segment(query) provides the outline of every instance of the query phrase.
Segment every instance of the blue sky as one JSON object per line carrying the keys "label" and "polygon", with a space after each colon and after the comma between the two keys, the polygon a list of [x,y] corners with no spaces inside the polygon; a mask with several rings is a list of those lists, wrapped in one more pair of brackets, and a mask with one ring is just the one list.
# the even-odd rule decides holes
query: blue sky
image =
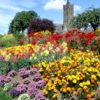
{"label": "blue sky", "polygon": [[[63,12],[62,8],[64,4],[65,4],[67,0],[0,0],[0,34],[4,34],[7,33],[9,25],[11,21],[14,17],[16,13],[24,10],[29,11],[27,10],[32,10],[36,11],[41,18],[47,18],[51,20],[55,23],[63,23]],[[70,2],[74,4],[74,13],[75,15],[82,12],[90,7],[93,7],[100,8],[100,0],[69,0]]]}

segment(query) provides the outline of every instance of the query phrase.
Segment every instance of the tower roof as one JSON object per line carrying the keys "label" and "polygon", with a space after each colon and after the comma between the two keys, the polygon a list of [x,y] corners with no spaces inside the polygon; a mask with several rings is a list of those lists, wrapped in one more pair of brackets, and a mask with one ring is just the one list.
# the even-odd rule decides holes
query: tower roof
{"label": "tower roof", "polygon": [[71,3],[69,1],[69,0],[67,0],[67,4]]}

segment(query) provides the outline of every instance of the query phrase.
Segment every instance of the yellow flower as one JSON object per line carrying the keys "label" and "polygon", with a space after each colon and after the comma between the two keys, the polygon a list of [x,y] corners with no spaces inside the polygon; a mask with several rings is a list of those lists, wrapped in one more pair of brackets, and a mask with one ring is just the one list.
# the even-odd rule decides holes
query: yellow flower
{"label": "yellow flower", "polygon": [[62,64],[67,62],[67,61],[63,59],[60,61]]}
{"label": "yellow flower", "polygon": [[72,93],[75,95],[77,95],[77,92],[75,91]]}
{"label": "yellow flower", "polygon": [[52,90],[55,92],[57,92],[57,89],[55,88]]}
{"label": "yellow flower", "polygon": [[90,85],[90,81],[89,80],[85,82],[85,85]]}
{"label": "yellow flower", "polygon": [[83,87],[85,85],[82,83],[80,83],[79,86]]}
{"label": "yellow flower", "polygon": [[75,88],[74,87],[71,88],[73,92],[74,90],[75,92]]}
{"label": "yellow flower", "polygon": [[44,94],[48,94],[48,92],[45,88],[44,90],[42,90]]}
{"label": "yellow flower", "polygon": [[95,96],[95,92],[91,92],[91,96],[94,97]]}
{"label": "yellow flower", "polygon": [[43,67],[47,67],[46,66],[45,62],[42,62]]}
{"label": "yellow flower", "polygon": [[92,97],[90,96],[92,95],[88,94],[86,96],[88,100]]}
{"label": "yellow flower", "polygon": [[73,77],[69,76],[68,75],[67,80],[71,81],[73,79],[71,78]]}
{"label": "yellow flower", "polygon": [[86,90],[87,90],[88,87],[87,86],[83,86],[83,89]]}
{"label": "yellow flower", "polygon": [[67,92],[67,88],[65,86],[61,88],[61,92],[66,93]]}
{"label": "yellow flower", "polygon": [[55,92],[52,98],[54,98],[52,99],[57,98],[58,94],[56,93]]}
{"label": "yellow flower", "polygon": [[78,91],[82,91],[82,88],[78,88]]}
{"label": "yellow flower", "polygon": [[52,91],[52,87],[48,87],[49,92],[51,89]]}
{"label": "yellow flower", "polygon": [[80,80],[80,78],[78,76],[76,80]]}
{"label": "yellow flower", "polygon": [[67,91],[70,92],[71,90],[71,88],[69,87],[67,87]]}
{"label": "yellow flower", "polygon": [[96,79],[96,76],[94,75],[92,75],[91,78]]}
{"label": "yellow flower", "polygon": [[73,82],[74,83],[76,83],[78,81],[74,79]]}
{"label": "yellow flower", "polygon": [[47,86],[51,87],[52,86],[52,82],[49,80],[47,84]]}

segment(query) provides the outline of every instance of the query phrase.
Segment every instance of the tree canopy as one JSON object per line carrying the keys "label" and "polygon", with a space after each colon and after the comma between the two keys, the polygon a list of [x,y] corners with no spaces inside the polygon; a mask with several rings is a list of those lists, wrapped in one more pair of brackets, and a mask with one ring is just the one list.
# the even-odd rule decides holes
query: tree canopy
{"label": "tree canopy", "polygon": [[39,17],[37,13],[34,11],[24,11],[16,13],[15,17],[14,18],[11,22],[9,26],[9,30],[8,33],[17,33],[22,32],[29,27],[29,25],[31,21],[32,20]]}
{"label": "tree canopy", "polygon": [[28,33],[33,32],[33,33],[36,32],[43,31],[47,30],[53,33],[55,28],[54,23],[50,20],[46,19],[42,19],[36,18],[38,19],[33,19],[30,24],[29,26]]}
{"label": "tree canopy", "polygon": [[94,30],[96,30],[96,29],[100,24],[100,8],[91,8],[93,9],[89,9],[84,12],[80,14],[79,14],[72,19],[71,24],[72,27],[82,28],[82,27],[86,28],[90,22],[90,24],[91,24]]}

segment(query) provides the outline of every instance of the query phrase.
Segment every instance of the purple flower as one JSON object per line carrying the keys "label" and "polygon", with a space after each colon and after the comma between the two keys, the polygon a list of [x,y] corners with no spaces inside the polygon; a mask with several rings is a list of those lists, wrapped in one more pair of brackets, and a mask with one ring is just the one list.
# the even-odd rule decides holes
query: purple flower
{"label": "purple flower", "polygon": [[7,76],[13,77],[17,75],[17,72],[14,70],[13,70],[9,72]]}
{"label": "purple flower", "polygon": [[28,86],[24,84],[19,84],[18,86],[17,84],[16,90],[19,91],[20,91],[20,93],[26,92],[28,87]]}
{"label": "purple flower", "polygon": [[40,88],[44,87],[45,83],[45,81],[41,80],[40,79],[37,83],[37,87]]}
{"label": "purple flower", "polygon": [[15,87],[20,83],[18,81],[14,81],[12,82],[13,86],[14,87]]}
{"label": "purple flower", "polygon": [[38,93],[40,93],[40,91],[41,90],[37,89],[43,86],[44,86],[44,81],[40,80],[42,81],[36,82],[34,82],[30,83],[28,89],[27,93],[31,96],[33,96],[34,94],[34,96]]}
{"label": "purple flower", "polygon": [[5,83],[4,80],[6,77],[4,75],[0,75],[0,87],[4,86]]}
{"label": "purple flower", "polygon": [[37,85],[37,83],[35,82],[33,82],[29,84],[29,87],[36,87]]}
{"label": "purple flower", "polygon": [[11,91],[9,92],[11,96],[16,97],[20,95],[20,92],[17,90],[15,89],[11,89],[13,90],[9,90]]}
{"label": "purple flower", "polygon": [[0,87],[4,86],[5,82],[4,81],[0,81]]}
{"label": "purple flower", "polygon": [[19,70],[19,75],[24,78],[28,77],[29,75],[29,71],[28,71],[24,68],[23,68]]}
{"label": "purple flower", "polygon": [[33,82],[31,83],[31,87],[35,87],[40,88],[44,87],[45,83],[43,80],[39,80],[38,82]]}
{"label": "purple flower", "polygon": [[6,82],[10,82],[12,78],[11,77],[7,77],[3,80]]}
{"label": "purple flower", "polygon": [[36,79],[41,79],[42,77],[40,73],[36,73],[36,74],[32,76],[33,80]]}
{"label": "purple flower", "polygon": [[24,84],[27,84],[27,86],[30,82],[30,80],[26,79],[28,80],[24,80]]}
{"label": "purple flower", "polygon": [[39,91],[38,92],[35,96],[35,100],[45,100],[45,97],[43,92]]}
{"label": "purple flower", "polygon": [[0,75],[0,81],[5,81],[3,80],[7,77],[4,75]]}
{"label": "purple flower", "polygon": [[29,87],[27,91],[27,92],[29,95],[30,96],[36,95],[38,90],[37,88],[33,86],[34,87]]}
{"label": "purple flower", "polygon": [[30,70],[30,74],[34,74],[38,72],[37,68],[31,68]]}

